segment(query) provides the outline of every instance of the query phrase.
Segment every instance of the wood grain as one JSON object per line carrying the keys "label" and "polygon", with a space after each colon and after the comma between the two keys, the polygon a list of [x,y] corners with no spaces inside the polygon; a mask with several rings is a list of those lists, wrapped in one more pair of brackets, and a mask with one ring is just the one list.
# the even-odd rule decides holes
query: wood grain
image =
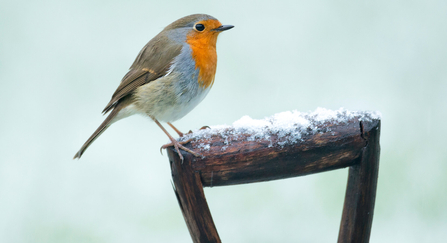
{"label": "wood grain", "polygon": [[373,217],[378,176],[380,149],[379,141],[380,135],[380,123],[373,127],[369,124],[361,123],[363,133],[362,136],[367,141],[367,145],[363,148],[360,163],[350,167],[341,223],[338,242],[341,243],[369,242]]}
{"label": "wood grain", "polygon": [[190,154],[184,154],[185,161],[181,161],[177,153],[173,150],[169,149],[168,154],[174,186],[174,190],[180,207],[189,231],[194,243],[213,242],[219,243],[221,242],[216,228],[213,221],[204,193],[199,173],[193,171],[190,163],[192,155]]}
{"label": "wood grain", "polygon": [[185,160],[181,161],[175,150],[171,147],[167,149],[171,165],[172,175],[179,204],[192,238],[194,242],[221,242],[209,210],[203,190],[204,185],[208,187],[241,184],[281,179],[321,172],[342,168],[350,167],[344,206],[341,223],[338,242],[356,242],[365,243],[369,242],[373,215],[378,172],[378,166],[380,151],[379,141],[380,133],[380,120],[376,119],[362,120],[362,117],[355,117],[345,122],[327,122],[323,124],[315,131],[304,133],[300,140],[290,144],[282,145],[283,137],[272,135],[267,139],[250,140],[251,134],[243,134],[230,141],[224,140],[218,133],[205,139],[192,140],[187,147],[201,153],[205,157],[199,158],[195,157],[188,153],[181,151]]}
{"label": "wood grain", "polygon": [[[282,146],[278,145],[278,138],[274,135],[268,140],[249,141],[242,137],[226,145],[219,136],[213,136],[204,143],[210,144],[210,150],[200,151],[206,158],[193,158],[192,166],[194,170],[200,173],[203,185],[208,187],[240,184],[273,180],[305,175],[315,173],[347,167],[358,163],[362,153],[362,148],[366,146],[366,141],[361,136],[360,121],[356,118],[346,123],[329,123],[319,129],[326,132],[304,135],[302,140],[292,145]],[[192,141],[188,147],[196,150],[203,141]],[[243,134],[243,136],[248,137],[252,134]],[[226,149],[222,150],[225,145]]]}

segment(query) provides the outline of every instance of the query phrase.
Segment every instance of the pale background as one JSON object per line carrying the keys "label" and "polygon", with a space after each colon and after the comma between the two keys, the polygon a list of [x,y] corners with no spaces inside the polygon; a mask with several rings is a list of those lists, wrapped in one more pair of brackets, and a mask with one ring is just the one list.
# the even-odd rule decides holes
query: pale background
{"label": "pale background", "polygon": [[[214,87],[205,101],[175,125],[185,132],[206,125],[229,124],[246,114],[259,119],[286,110],[312,111],[319,107],[334,109],[342,107],[352,110],[377,110],[383,114],[382,124],[380,173],[371,242],[443,242],[447,237],[447,180],[446,129],[447,111],[447,1],[194,1],[59,1],[1,0],[0,11],[0,176],[0,242],[192,242],[172,189],[168,158],[159,154],[159,147],[169,140],[153,122],[138,116],[116,123],[95,142],[79,161],[70,159],[103,120],[101,112],[141,48],[166,25],[183,16],[195,13],[206,13],[237,27],[220,35],[218,43],[219,63]],[[315,175],[265,183],[204,189],[220,236],[224,242],[336,242],[347,177],[347,169]]]}

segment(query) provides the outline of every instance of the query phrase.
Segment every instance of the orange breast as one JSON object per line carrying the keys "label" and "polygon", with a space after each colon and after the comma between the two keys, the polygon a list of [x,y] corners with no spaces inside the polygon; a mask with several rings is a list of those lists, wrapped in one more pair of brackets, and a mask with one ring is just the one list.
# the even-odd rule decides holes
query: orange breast
{"label": "orange breast", "polygon": [[190,46],[192,51],[192,57],[195,61],[195,69],[199,68],[199,75],[198,80],[200,87],[207,88],[213,85],[216,71],[217,62],[216,43],[218,34],[219,33],[211,30],[218,27],[222,25],[219,21],[215,20],[205,20],[207,21],[202,21],[206,28],[203,32],[194,31],[189,34],[186,41]]}

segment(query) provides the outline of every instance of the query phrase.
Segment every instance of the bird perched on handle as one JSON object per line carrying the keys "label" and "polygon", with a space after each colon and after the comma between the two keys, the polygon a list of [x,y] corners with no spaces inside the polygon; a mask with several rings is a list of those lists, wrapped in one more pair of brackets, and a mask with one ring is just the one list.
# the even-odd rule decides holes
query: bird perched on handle
{"label": "bird perched on handle", "polygon": [[203,100],[213,85],[216,71],[217,60],[216,43],[218,34],[235,26],[229,25],[223,25],[214,17],[204,14],[195,14],[181,18],[167,26],[156,36],[146,44],[140,52],[103,111],[104,114],[110,112],[104,121],[78,151],[73,158],[80,158],[85,151],[97,137],[103,133],[110,125],[119,120],[134,114],[143,114],[148,116],[164,131],[172,143],[162,146],[163,149],[173,145],[182,160],[184,160],[179,148],[196,156],[201,155],[185,147],[170,135],[160,123],[160,121],[167,122],[180,136],[184,135],[170,123],[177,120],[187,114]]}

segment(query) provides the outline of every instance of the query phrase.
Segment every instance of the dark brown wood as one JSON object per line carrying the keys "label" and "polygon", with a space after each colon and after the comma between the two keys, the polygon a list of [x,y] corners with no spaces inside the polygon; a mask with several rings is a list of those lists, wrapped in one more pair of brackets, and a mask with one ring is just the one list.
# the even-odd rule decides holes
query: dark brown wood
{"label": "dark brown wood", "polygon": [[191,236],[194,243],[221,242],[206,201],[199,173],[192,170],[191,161],[191,154],[183,153],[185,160],[182,162],[177,153],[175,153],[172,149],[168,149],[168,155],[170,162],[175,194],[176,194],[178,201],[180,207]]}
{"label": "dark brown wood", "polygon": [[375,127],[370,123],[361,123],[362,131],[362,136],[368,144],[363,149],[360,163],[350,167],[343,211],[338,240],[339,243],[368,243],[370,236],[373,217],[378,176],[380,147],[379,143],[380,131],[380,121]]}
{"label": "dark brown wood", "polygon": [[[337,169],[350,166],[349,176],[338,242],[352,242],[368,243],[372,222],[377,183],[379,152],[380,120],[369,119],[363,120],[359,117],[354,117],[346,122],[328,122],[321,124],[318,130],[303,134],[302,140],[292,144],[281,146],[281,138],[272,134],[269,140],[255,140],[247,139],[251,134],[240,134],[233,139],[228,137],[224,140],[218,134],[205,138],[195,138],[185,146],[206,156],[202,158],[195,157],[188,153],[181,151],[185,161],[181,161],[178,155],[172,147],[167,149],[170,161],[176,195],[185,220],[192,238],[194,242],[221,242],[215,226],[203,192],[203,186],[218,186],[248,183],[280,179]],[[208,149],[201,149],[205,145],[210,145]],[[229,135],[232,131],[226,131]]]}
{"label": "dark brown wood", "polygon": [[[192,141],[188,147],[195,150],[203,143],[210,144],[210,150],[198,151],[203,154],[206,158],[193,158],[193,169],[200,172],[202,181],[204,186],[218,186],[240,184],[280,179],[299,176],[347,167],[356,164],[362,153],[362,148],[366,146],[366,141],[362,138],[358,118],[354,118],[346,123],[328,123],[321,127],[321,133],[303,135],[303,140],[291,145],[282,147],[278,145],[278,138],[274,135],[268,140],[248,141],[243,137],[232,141],[228,145],[224,144],[220,136],[213,136],[207,140]],[[243,134],[247,137],[252,134]],[[226,149],[222,150],[225,145]]]}

